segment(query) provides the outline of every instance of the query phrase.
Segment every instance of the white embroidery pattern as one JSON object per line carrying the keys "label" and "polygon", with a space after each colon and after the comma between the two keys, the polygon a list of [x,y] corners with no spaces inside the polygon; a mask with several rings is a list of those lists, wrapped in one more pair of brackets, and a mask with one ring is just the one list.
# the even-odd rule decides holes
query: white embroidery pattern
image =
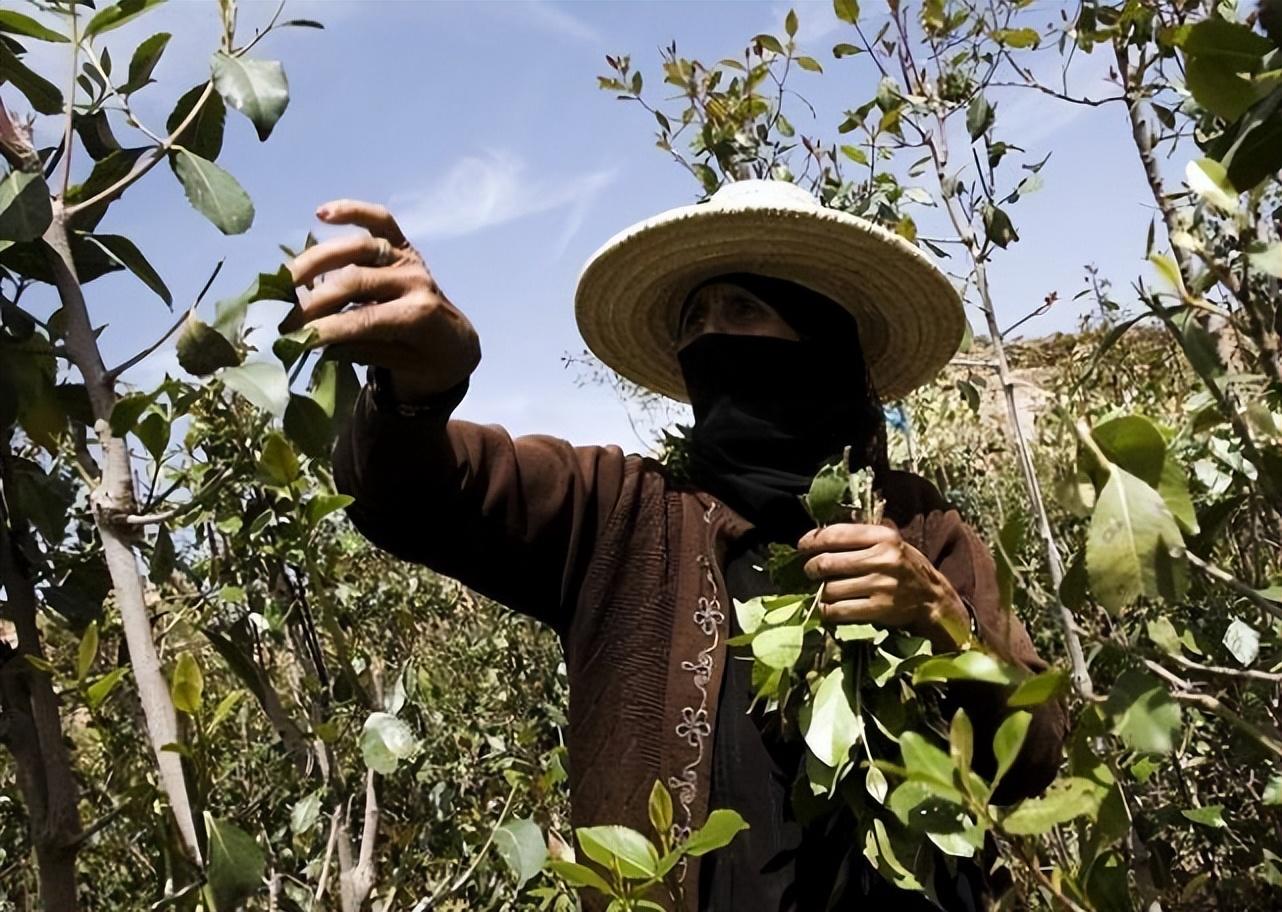
{"label": "white embroidery pattern", "polygon": [[[681,668],[692,674],[694,684],[700,695],[700,705],[682,707],[681,720],[675,727],[675,735],[696,750],[695,758],[683,767],[679,774],[668,779],[668,787],[676,793],[677,800],[684,818],[673,823],[671,833],[674,843],[688,838],[693,829],[692,810],[698,787],[698,769],[704,757],[706,740],[712,735],[712,726],[708,719],[708,687],[714,667],[713,656],[719,644],[720,626],[725,618],[710,558],[701,554],[698,561],[704,572],[705,595],[700,595],[692,620],[710,642],[698,652],[694,661],[683,660]],[[703,515],[705,524],[711,524],[711,516],[717,505],[714,501]],[[684,880],[686,866],[684,859],[679,866],[678,881]]]}

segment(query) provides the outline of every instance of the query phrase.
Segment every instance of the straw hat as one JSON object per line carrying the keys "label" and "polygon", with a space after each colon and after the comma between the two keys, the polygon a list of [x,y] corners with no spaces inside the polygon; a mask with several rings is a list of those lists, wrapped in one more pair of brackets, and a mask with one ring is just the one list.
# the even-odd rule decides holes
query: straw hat
{"label": "straw hat", "polygon": [[930,380],[947,362],[961,343],[966,323],[960,298],[947,278],[922,251],[904,239],[864,219],[824,206],[806,190],[787,181],[752,179],[724,184],[707,202],[670,209],[617,233],[591,256],[579,274],[575,298],[576,320],[589,350],[621,375],[653,391],[688,402],[674,346],[680,307],[691,288],[706,278],[726,272],[747,271],[798,282],[845,306],[856,316],[867,363],[881,397],[891,401]]}

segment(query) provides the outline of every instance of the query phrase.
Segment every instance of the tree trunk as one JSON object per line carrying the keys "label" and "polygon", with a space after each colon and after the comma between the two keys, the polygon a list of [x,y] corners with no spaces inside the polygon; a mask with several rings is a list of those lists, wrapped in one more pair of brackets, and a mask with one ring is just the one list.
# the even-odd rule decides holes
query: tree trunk
{"label": "tree trunk", "polygon": [[83,377],[95,418],[95,431],[102,454],[102,475],[98,487],[91,492],[90,501],[121,617],[135,681],[146,718],[148,732],[163,789],[169,801],[185,851],[193,862],[202,864],[194,816],[186,786],[181,755],[164,747],[181,741],[176,713],[157,655],[133,543],[134,528],[123,521],[136,510],[131,461],[125,440],[111,434],[110,417],[116,401],[114,380],[107,372],[97,345],[70,249],[62,204],[55,199],[53,218],[44,238],[50,249],[48,258],[66,315],[68,353]]}
{"label": "tree trunk", "polygon": [[[40,899],[45,912],[78,912],[75,859],[82,830],[78,807],[78,792],[63,734],[58,701],[48,674],[26,661],[27,656],[44,659],[36,618],[35,588],[19,543],[30,533],[9,515],[0,497],[0,580],[19,639],[16,652],[0,642],[0,739],[8,744],[17,767],[17,776],[29,817],[29,832],[36,856]],[[0,477],[8,490],[8,440],[0,441]]]}

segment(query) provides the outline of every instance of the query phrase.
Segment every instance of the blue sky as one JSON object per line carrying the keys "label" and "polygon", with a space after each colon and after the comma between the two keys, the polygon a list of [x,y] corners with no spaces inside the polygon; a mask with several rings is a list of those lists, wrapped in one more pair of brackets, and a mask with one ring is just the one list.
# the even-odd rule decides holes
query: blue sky
{"label": "blue sky", "polygon": [[[289,29],[268,37],[254,54],[283,61],[291,84],[290,106],[268,143],[259,144],[248,121],[231,111],[221,163],[253,196],[258,216],[248,234],[227,239],[190,208],[167,167],[161,166],[115,206],[102,228],[130,234],[162,273],[181,307],[190,303],[219,257],[228,260],[209,300],[239,292],[254,272],[279,265],[278,243],[300,243],[318,203],[341,195],[385,202],[396,212],[450,298],[473,318],[485,355],[458,415],[521,433],[548,432],[581,443],[616,442],[633,451],[643,447],[613,393],[600,387],[581,388],[561,358],[581,348],[572,313],[574,282],[584,261],[606,238],[632,222],[699,197],[693,179],[655,147],[650,115],[596,88],[606,54],[630,53],[652,98],[662,92],[658,49],[675,39],[684,54],[708,61],[735,54],[760,30],[780,32],[789,4],[774,2],[420,2],[379,0],[296,0],[285,15],[320,19],[327,30]],[[1030,335],[1071,328],[1080,310],[1069,299],[1084,286],[1083,265],[1094,262],[1123,290],[1136,274],[1147,274],[1142,243],[1152,210],[1121,107],[1084,108],[1018,89],[998,101],[999,132],[1026,145],[1035,160],[1052,150],[1042,189],[1011,209],[1023,240],[997,256],[991,275],[1002,324],[1007,326],[1057,290],[1063,303],[1025,327]],[[134,96],[144,122],[159,131],[178,94],[205,78],[218,31],[216,5],[202,0],[177,0],[106,36],[119,69],[142,38],[162,29],[175,35],[155,75],[161,82]],[[817,125],[798,107],[789,114],[800,130],[834,138],[840,111],[870,97],[877,75],[865,56],[833,61],[830,46],[850,38],[826,0],[797,3],[802,49],[823,61],[826,75],[800,73],[792,86],[817,107]],[[128,276],[114,274],[89,285],[89,299],[110,362],[120,361],[161,333],[173,319],[156,297]],[[1105,54],[1083,60],[1073,90],[1107,95]],[[177,368],[167,346],[129,375],[142,384]],[[52,45],[29,58],[45,74],[65,84],[65,61]],[[242,34],[268,18],[275,3],[240,0]],[[1035,3],[1034,17],[1057,18],[1061,3]],[[953,136],[955,160],[969,156],[963,140]],[[43,139],[58,126],[45,118]],[[928,234],[931,212],[917,219]],[[880,5],[866,0],[866,17]]]}

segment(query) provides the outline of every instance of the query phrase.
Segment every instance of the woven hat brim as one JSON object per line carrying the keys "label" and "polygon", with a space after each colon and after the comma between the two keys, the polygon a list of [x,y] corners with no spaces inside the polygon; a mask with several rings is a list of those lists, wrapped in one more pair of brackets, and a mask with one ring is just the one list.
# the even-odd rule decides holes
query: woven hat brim
{"label": "woven hat brim", "polygon": [[704,279],[727,272],[748,271],[799,282],[848,308],[858,320],[864,355],[880,395],[887,400],[898,398],[933,378],[955,353],[963,337],[966,323],[961,300],[948,278],[916,247],[885,229],[840,211],[816,206],[719,206],[700,204],[673,209],[634,225],[611,238],[587,262],[580,273],[575,298],[576,319],[587,346],[602,362],[636,384],[681,401],[688,401],[673,343],[680,307],[690,288]]}

